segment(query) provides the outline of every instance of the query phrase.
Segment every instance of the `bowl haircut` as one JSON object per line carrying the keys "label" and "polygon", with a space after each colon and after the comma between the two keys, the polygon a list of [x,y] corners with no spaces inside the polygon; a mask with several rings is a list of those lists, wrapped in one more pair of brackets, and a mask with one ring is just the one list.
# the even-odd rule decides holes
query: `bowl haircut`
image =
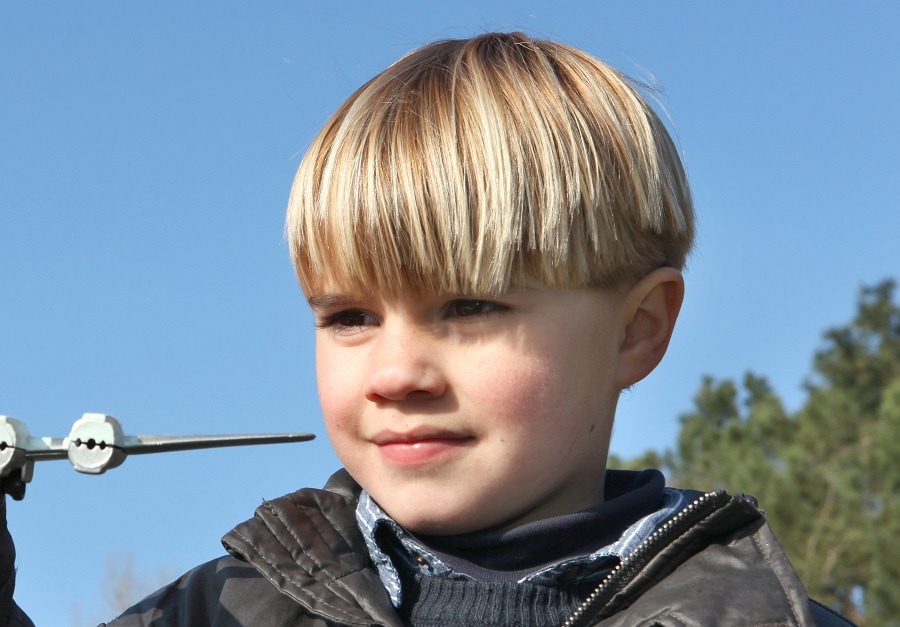
{"label": "bowl haircut", "polygon": [[409,54],[363,85],[338,110],[313,141],[298,170],[289,201],[286,230],[294,265],[306,295],[334,284],[351,293],[400,293],[490,295],[535,280],[551,288],[625,285],[665,265],[681,269],[694,241],[694,215],[689,187],[679,154],[666,128],[630,78],[581,51],[553,42],[532,39],[520,33],[492,33],[470,39],[435,42]]}

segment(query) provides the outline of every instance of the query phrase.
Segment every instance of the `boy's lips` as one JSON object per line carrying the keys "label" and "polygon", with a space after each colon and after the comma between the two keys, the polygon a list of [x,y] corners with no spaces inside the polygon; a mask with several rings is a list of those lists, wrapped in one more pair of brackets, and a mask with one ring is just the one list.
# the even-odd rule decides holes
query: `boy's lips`
{"label": "boy's lips", "polygon": [[473,436],[463,433],[429,428],[427,429],[417,429],[405,432],[383,431],[376,434],[370,441],[377,446],[382,457],[386,461],[394,465],[409,466],[416,466],[425,464],[468,445],[474,440]]}

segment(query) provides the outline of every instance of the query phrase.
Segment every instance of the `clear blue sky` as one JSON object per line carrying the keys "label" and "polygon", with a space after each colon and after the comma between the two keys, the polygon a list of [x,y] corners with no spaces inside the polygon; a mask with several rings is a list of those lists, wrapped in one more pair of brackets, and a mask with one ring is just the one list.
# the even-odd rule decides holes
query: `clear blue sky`
{"label": "clear blue sky", "polygon": [[219,536],[250,515],[261,500],[322,481],[338,466],[320,426],[312,362],[312,323],[290,268],[280,226],[290,181],[306,145],[327,117],[354,88],[407,51],[434,39],[513,29],[579,46],[631,74],[658,80],[693,183],[700,220],[699,247],[687,275],[688,298],[667,360],[623,400],[612,450],[624,456],[670,445],[704,373],[737,378],[748,368],[767,376],[792,407],[803,401],[801,386],[823,329],[850,319],[858,286],[900,274],[900,89],[897,3],[823,3],[459,1],[451,3],[396,2],[390,3],[234,2],[3,2],[0,15],[0,412],[24,420],[35,436],[63,436],[84,411],[118,415],[128,433],[220,433],[254,431],[313,431],[323,436],[314,443],[133,458],[103,477],[78,476],[66,462],[39,464],[25,501],[9,504],[9,519],[19,550],[19,600],[39,625],[84,625],[108,616],[102,596],[106,560],[132,553],[141,573],[179,572],[221,554]]}

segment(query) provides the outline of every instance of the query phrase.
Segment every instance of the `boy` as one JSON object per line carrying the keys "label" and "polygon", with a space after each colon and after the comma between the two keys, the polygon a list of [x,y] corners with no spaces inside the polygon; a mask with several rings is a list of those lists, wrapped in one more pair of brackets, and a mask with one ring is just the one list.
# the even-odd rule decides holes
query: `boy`
{"label": "boy", "polygon": [[344,466],[322,490],[306,489],[267,503],[222,539],[231,556],[201,566],[126,612],[110,625],[703,625],[712,624],[773,625],[846,624],[809,598],[750,498],[667,489],[659,471],[606,471],[606,458],[618,395],[654,369],[666,350],[683,297],[682,268],[692,245],[694,218],[688,185],[676,148],[657,116],[622,75],[578,50],[516,34],[488,34],[468,40],[434,43],[398,61],[351,96],[316,138],[299,168],[289,203],[287,233],[301,285],[316,318],[316,356],[320,400],[328,434]]}

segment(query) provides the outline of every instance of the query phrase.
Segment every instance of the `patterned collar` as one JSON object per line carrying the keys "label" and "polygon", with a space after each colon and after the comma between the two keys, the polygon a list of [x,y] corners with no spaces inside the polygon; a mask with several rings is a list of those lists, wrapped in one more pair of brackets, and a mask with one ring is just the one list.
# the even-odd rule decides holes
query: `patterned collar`
{"label": "patterned collar", "polygon": [[[406,555],[399,555],[416,567],[423,575],[448,577],[458,579],[472,579],[472,577],[455,571],[396,522],[376,503],[366,491],[362,491],[356,511],[357,522],[362,532],[372,560],[395,608],[400,607],[402,599],[402,587],[399,573],[391,558],[379,545],[375,533],[383,529],[387,530],[396,538]],[[596,576],[598,569],[605,571],[612,558],[618,561],[629,555],[636,547],[669,519],[686,506],[687,500],[683,493],[671,488],[665,488],[659,509],[631,524],[616,541],[590,554],[566,559],[540,569],[524,577],[519,581],[547,585],[555,585],[564,573],[571,572],[572,567],[581,567],[585,578]]]}

